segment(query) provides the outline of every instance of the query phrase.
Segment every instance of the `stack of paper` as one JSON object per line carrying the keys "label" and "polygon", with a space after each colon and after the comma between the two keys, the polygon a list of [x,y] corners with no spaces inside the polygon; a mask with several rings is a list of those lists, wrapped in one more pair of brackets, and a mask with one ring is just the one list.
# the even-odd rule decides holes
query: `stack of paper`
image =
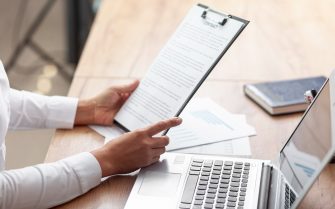
{"label": "stack of paper", "polygon": [[[249,136],[256,134],[255,129],[246,123],[246,119],[244,115],[238,115],[230,113],[214,102],[210,99],[206,98],[196,98],[191,100],[180,116],[183,120],[183,122],[180,126],[170,129],[167,134],[170,139],[170,143],[167,147],[167,151],[170,151],[183,153],[206,154],[218,155],[241,156],[250,156],[251,154],[249,140]],[[116,126],[106,127],[108,126],[97,126],[95,125],[90,127],[105,137],[105,143],[119,136],[125,132]]]}
{"label": "stack of paper", "polygon": [[187,153],[205,154],[239,156],[250,156],[251,154],[249,140],[249,136],[255,135],[256,133],[254,128],[246,123],[246,119],[244,115],[238,115],[230,113],[210,99],[206,98],[194,98],[187,106],[180,117],[183,118],[183,122],[180,126],[170,129],[167,135],[170,137],[170,143],[167,148],[168,151]]}

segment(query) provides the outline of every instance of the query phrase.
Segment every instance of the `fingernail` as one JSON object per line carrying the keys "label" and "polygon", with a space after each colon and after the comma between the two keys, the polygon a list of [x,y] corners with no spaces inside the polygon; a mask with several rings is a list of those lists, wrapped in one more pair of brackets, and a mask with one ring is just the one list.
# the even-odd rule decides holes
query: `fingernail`
{"label": "fingernail", "polygon": [[182,118],[178,117],[175,117],[175,120],[178,122],[182,122]]}

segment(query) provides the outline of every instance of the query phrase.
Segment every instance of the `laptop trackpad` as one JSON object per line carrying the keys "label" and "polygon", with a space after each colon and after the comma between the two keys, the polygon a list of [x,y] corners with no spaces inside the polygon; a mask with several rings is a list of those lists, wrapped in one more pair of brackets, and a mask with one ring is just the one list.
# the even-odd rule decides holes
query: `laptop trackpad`
{"label": "laptop trackpad", "polygon": [[138,192],[138,194],[142,195],[151,196],[159,196],[170,197],[176,195],[176,193],[179,183],[181,175],[182,174],[176,173],[161,172],[155,171],[151,171],[149,170],[145,172],[143,180],[140,188]]}

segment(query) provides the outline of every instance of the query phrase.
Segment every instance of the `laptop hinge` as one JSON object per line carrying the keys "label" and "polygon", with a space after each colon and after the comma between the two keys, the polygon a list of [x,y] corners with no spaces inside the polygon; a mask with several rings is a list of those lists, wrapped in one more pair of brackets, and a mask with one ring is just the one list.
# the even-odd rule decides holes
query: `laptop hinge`
{"label": "laptop hinge", "polygon": [[260,186],[260,190],[258,202],[258,209],[263,209],[267,208],[269,194],[269,190],[270,186],[272,166],[263,164],[262,169]]}

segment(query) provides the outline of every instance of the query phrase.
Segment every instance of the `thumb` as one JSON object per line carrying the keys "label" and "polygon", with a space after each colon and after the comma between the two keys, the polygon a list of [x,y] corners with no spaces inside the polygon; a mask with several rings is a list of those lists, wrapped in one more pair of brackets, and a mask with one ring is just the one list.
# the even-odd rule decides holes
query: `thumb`
{"label": "thumb", "polygon": [[119,93],[127,93],[132,92],[137,88],[139,84],[139,80],[136,80],[128,84],[120,85],[113,87],[115,91],[117,91]]}

